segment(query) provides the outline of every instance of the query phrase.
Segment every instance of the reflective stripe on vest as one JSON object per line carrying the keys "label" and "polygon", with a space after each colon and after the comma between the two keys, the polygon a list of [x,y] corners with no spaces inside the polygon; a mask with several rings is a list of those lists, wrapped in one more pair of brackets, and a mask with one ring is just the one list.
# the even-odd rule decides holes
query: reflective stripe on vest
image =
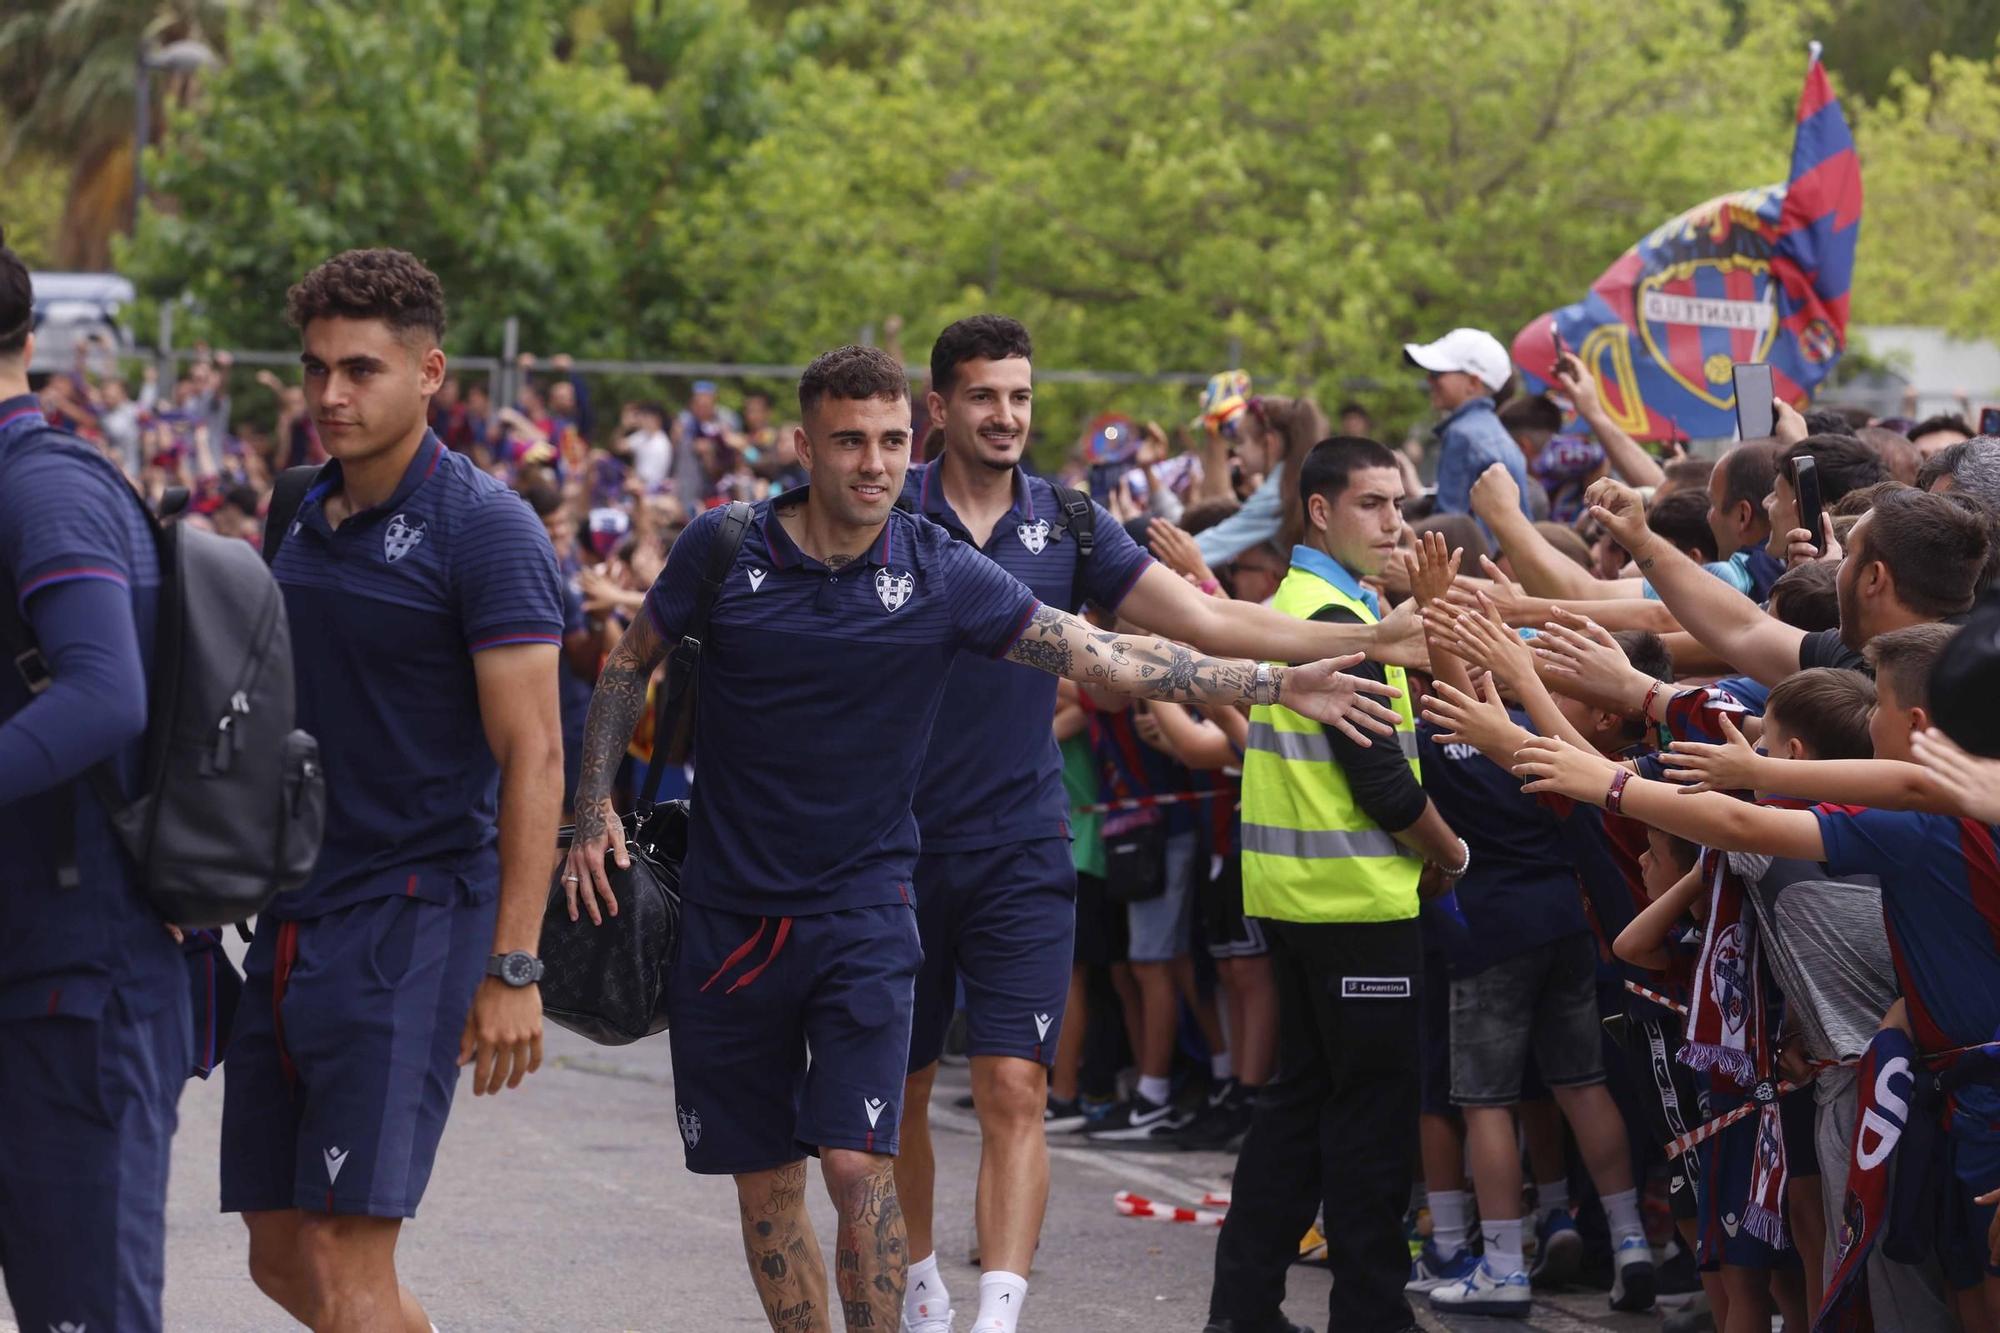
{"label": "reflective stripe on vest", "polygon": [[[1246,915],[1301,922],[1405,920],[1417,915],[1421,862],[1361,811],[1322,724],[1283,707],[1259,706],[1252,710],[1242,781],[1242,861]],[[1320,576],[1294,565],[1271,603],[1276,609],[1305,620],[1329,605],[1347,609],[1369,624],[1377,619],[1366,606]],[[1398,715],[1395,744],[1420,776],[1413,710],[1405,672],[1393,666],[1384,669],[1388,681],[1404,693],[1390,704]],[[1370,743],[1386,746],[1390,739],[1369,731]]]}

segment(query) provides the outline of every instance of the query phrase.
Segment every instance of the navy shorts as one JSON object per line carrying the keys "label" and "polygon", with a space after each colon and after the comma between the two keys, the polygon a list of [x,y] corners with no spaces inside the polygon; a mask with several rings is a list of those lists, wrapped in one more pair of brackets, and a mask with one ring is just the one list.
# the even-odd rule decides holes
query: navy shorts
{"label": "navy shorts", "polygon": [[933,1064],[942,1053],[959,983],[964,986],[969,1056],[1010,1056],[1052,1065],[1075,951],[1077,882],[1067,838],[1043,838],[995,848],[922,855],[912,881],[924,961],[918,977],[909,1056],[911,1073]]}
{"label": "navy shorts", "polygon": [[1959,1290],[1976,1287],[1983,1277],[2000,1276],[2000,1268],[1993,1265],[1988,1237],[1996,1206],[1977,1204],[1976,1198],[2000,1186],[2000,1131],[1988,1117],[1959,1105],[1949,1112],[1945,1160],[1948,1170],[1937,1186],[1941,1193],[1938,1250],[1948,1285]]}
{"label": "navy shorts", "polygon": [[467,1017],[492,949],[497,900],[449,906],[398,896],[364,901],[318,917],[289,922],[263,916],[245,959],[245,980],[224,1068],[221,1180],[223,1212],[301,1209],[317,1213],[413,1218],[427,1184],[459,1078],[458,1055]]}
{"label": "navy shorts", "polygon": [[[1796,1247],[1775,1248],[1744,1227],[1741,1218],[1750,1198],[1762,1117],[1755,1111],[1711,1137],[1698,1148],[1702,1169],[1696,1186],[1699,1204],[1698,1258],[1704,1268],[1714,1263],[1748,1269],[1797,1269],[1800,1262]],[[1728,1086],[1725,1079],[1712,1075],[1708,1110],[1715,1118],[1725,1115],[1745,1101],[1747,1095]]]}
{"label": "navy shorts", "polygon": [[906,905],[877,906],[788,918],[749,916],[684,901],[679,955],[671,980],[671,1030],[676,1110],[689,1170],[701,1174],[743,1174],[785,1166],[821,1147],[894,1155],[897,1149],[914,988],[921,956],[914,909]]}
{"label": "navy shorts", "polygon": [[166,1197],[171,1140],[177,1124],[177,1102],[192,1064],[192,1042],[186,988],[146,1002],[114,992],[96,1017],[61,1015],[0,1022],[0,1204],[0,1260],[14,1317],[24,1329],[156,1330],[161,1329]]}

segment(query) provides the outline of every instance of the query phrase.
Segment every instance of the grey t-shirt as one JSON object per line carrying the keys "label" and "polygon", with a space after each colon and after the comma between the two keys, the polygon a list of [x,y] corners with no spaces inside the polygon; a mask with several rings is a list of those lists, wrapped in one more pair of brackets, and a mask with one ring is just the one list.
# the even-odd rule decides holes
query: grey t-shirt
{"label": "grey t-shirt", "polygon": [[[1746,853],[1730,853],[1731,868],[1750,886],[1749,899],[1758,921],[1764,953],[1793,1016],[1791,1025],[1802,1035],[1809,1058],[1835,1060],[1861,1056],[1898,992],[1882,911],[1880,885],[1873,876],[1847,880],[1830,879],[1822,864]],[[1837,1080],[1821,1091],[1838,1091]]]}

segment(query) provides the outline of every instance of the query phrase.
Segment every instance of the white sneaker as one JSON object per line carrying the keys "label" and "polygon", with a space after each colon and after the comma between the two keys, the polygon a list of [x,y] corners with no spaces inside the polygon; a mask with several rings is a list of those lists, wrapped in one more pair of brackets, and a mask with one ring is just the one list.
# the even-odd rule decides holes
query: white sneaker
{"label": "white sneaker", "polygon": [[1519,1318],[1526,1318],[1531,1311],[1532,1291],[1528,1275],[1521,1270],[1503,1276],[1498,1275],[1482,1261],[1468,1276],[1455,1283],[1438,1287],[1428,1294],[1432,1308],[1443,1312]]}
{"label": "white sneaker", "polygon": [[919,1306],[920,1313],[915,1322],[911,1321],[908,1311],[904,1312],[900,1333],[954,1333],[955,1310],[946,1307],[941,1314],[923,1313],[928,1307]]}

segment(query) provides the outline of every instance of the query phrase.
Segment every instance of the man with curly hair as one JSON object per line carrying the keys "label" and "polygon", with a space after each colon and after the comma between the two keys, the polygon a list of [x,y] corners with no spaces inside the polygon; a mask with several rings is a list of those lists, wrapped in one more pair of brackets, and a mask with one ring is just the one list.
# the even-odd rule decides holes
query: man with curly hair
{"label": "man with curly hair", "polygon": [[427,406],[445,377],[443,288],[411,254],[379,249],[347,251],[314,268],[288,295],[287,317],[300,330],[306,404],[330,455],[282,533],[272,562],[291,619],[300,725],[320,738],[330,800],[324,842],[312,879],[260,917],[225,1068],[222,1208],[245,1215],[255,1283],[297,1320],[319,1330],[430,1329],[428,1317],[396,1275],[394,1248],[426,1185],[462,1065],[475,1064],[474,1095],[515,1086],[540,1063],[539,931],[564,782],[556,671],[563,626],[561,581],[547,533],[529,506],[427,429]]}

